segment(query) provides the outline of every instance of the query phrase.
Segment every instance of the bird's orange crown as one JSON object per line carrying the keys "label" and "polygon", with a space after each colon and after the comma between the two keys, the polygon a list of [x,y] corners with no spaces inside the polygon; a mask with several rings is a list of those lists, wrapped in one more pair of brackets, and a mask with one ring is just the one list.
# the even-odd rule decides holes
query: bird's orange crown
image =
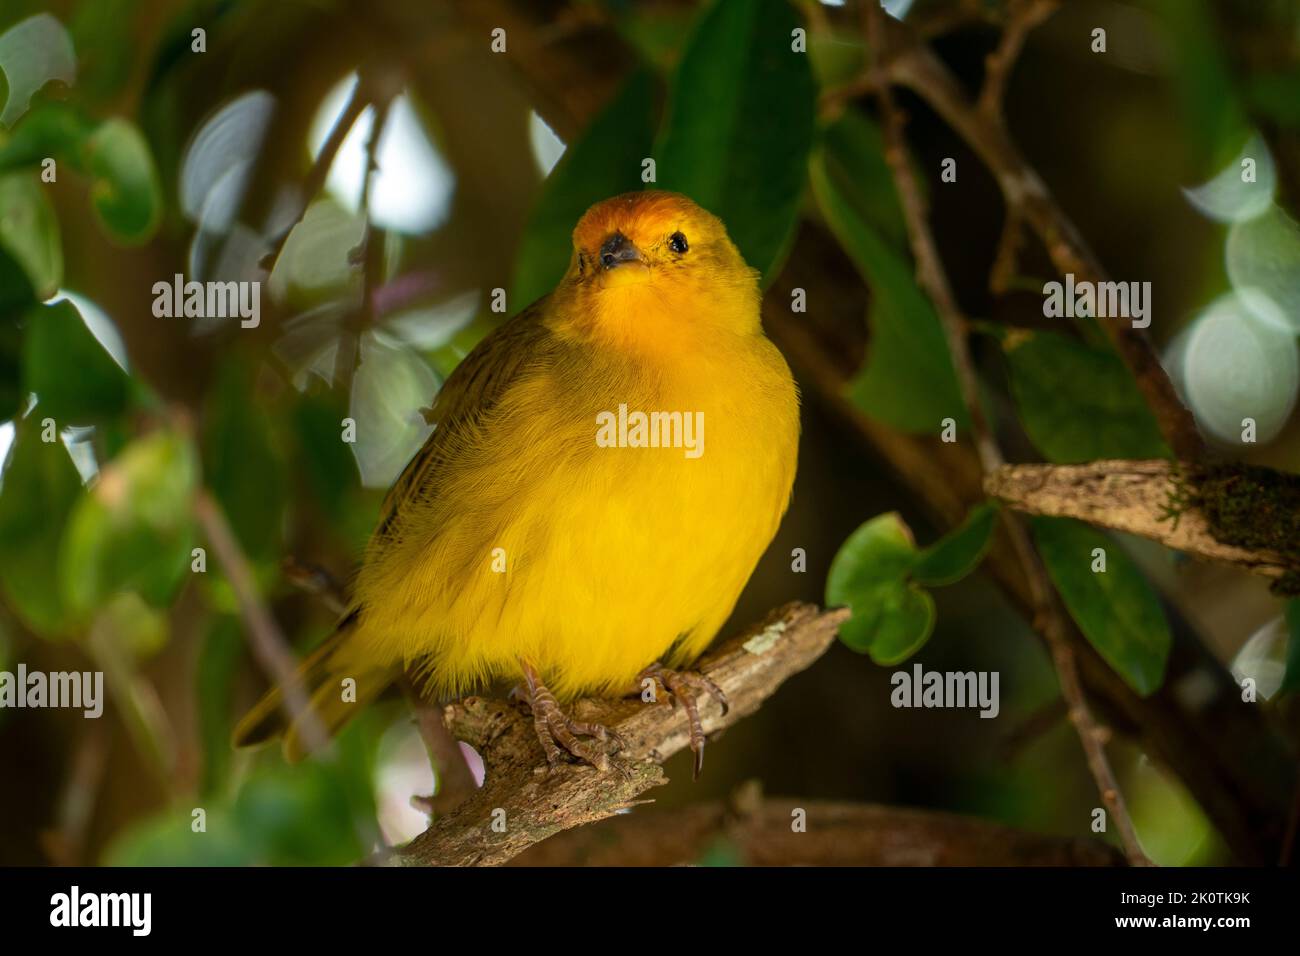
{"label": "bird's orange crown", "polygon": [[758,329],[758,278],[731,241],[722,222],[688,198],[676,193],[650,190],[623,194],[593,205],[582,217],[573,232],[573,253],[568,271],[556,294],[570,306],[564,310],[573,332],[636,344],[671,344],[710,328],[749,333]]}

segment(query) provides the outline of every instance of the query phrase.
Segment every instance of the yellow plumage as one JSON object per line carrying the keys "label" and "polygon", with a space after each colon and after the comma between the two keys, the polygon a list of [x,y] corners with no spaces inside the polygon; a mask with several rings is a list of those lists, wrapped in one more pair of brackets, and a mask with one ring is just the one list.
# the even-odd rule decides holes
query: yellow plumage
{"label": "yellow plumage", "polygon": [[[760,329],[758,276],[746,266],[717,219],[676,193],[640,192],[597,203],[578,223],[570,269],[555,290],[482,341],[449,378],[434,404],[435,430],[391,490],[355,581],[352,609],[334,638],[303,665],[315,708],[333,730],[356,706],[337,703],[341,678],[354,677],[362,701],[377,694],[401,666],[413,666],[427,677],[429,693],[447,697],[499,679],[518,681],[526,659],[561,700],[582,694],[626,694],[647,664],[690,662],[715,638],[786,508],[796,466],[798,415],[796,390],[785,362]],[[692,458],[684,447],[601,447],[597,426],[620,409],[702,416],[702,453]],[[248,743],[274,731],[274,693],[244,719],[235,738]],[[285,742],[293,756],[303,748],[296,731]]]}

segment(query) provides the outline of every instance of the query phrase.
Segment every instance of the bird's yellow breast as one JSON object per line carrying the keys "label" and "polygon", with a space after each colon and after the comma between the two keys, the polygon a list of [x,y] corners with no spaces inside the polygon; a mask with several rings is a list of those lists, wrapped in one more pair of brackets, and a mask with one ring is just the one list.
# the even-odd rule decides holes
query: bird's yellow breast
{"label": "bird's yellow breast", "polygon": [[[427,671],[432,690],[444,696],[494,679],[517,680],[520,657],[531,661],[557,696],[626,691],[640,670],[656,660],[689,661],[714,638],[771,538],[787,503],[795,472],[798,434],[797,396],[788,369],[776,349],[761,335],[716,331],[686,352],[663,359],[575,345],[520,377],[460,445],[429,487],[402,506],[401,525],[386,548],[369,558],[356,581],[362,624],[351,646],[366,660],[417,663]],[[660,447],[649,447],[652,421]],[[646,416],[646,431],[639,432],[637,412]]]}

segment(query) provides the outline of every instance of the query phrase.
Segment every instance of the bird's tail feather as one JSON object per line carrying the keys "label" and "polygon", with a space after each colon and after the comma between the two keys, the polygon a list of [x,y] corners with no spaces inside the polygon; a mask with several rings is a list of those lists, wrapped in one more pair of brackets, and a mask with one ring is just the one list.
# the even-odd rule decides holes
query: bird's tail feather
{"label": "bird's tail feather", "polygon": [[[379,695],[397,676],[391,668],[358,666],[354,658],[341,653],[355,626],[357,615],[353,613],[346,616],[332,635],[298,665],[296,679],[309,701],[306,711],[289,720],[283,702],[283,689],[279,686],[272,687],[235,726],[231,741],[236,748],[255,746],[282,737],[285,758],[296,763],[310,751],[312,736],[309,727],[312,722],[328,737],[333,737],[361,706]],[[353,679],[356,683],[345,689],[344,679]]]}

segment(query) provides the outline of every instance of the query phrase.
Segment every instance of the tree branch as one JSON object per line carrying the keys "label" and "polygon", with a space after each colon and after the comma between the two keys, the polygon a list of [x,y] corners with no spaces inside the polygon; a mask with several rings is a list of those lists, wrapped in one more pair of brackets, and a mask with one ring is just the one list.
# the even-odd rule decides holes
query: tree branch
{"label": "tree branch", "polygon": [[[1106,282],[1104,269],[1072,221],[1059,206],[1036,171],[1025,161],[1001,122],[969,99],[952,73],[911,28],[889,17],[882,25],[878,60],[887,80],[904,85],[924,99],[976,152],[997,180],[1011,215],[1023,220],[1039,237],[1060,274],[1073,273],[1079,281]],[[1163,435],[1177,457],[1190,461],[1200,458],[1205,446],[1190,414],[1181,402],[1144,331],[1119,320],[1100,323],[1137,382],[1155,416]],[[1031,25],[1035,20],[1013,18],[1013,22]]]}
{"label": "tree branch", "polygon": [[1071,517],[1102,527],[1138,535],[1201,558],[1238,565],[1254,573],[1276,578],[1297,567],[1291,559],[1274,551],[1250,549],[1222,543],[1215,538],[1204,514],[1193,506],[1179,507],[1180,489],[1174,465],[1166,460],[1131,461],[1115,460],[1076,465],[1008,465],[989,474],[984,482],[987,493],[1028,514]]}
{"label": "tree branch", "polygon": [[977,102],[977,108],[993,122],[1002,123],[1005,89],[1015,64],[1018,59],[1030,32],[1054,13],[1060,4],[1060,0],[1011,0],[1007,21],[995,50],[987,57],[984,83]]}
{"label": "tree branch", "polygon": [[[916,263],[919,283],[934,303],[944,329],[963,399],[970,419],[972,437],[985,475],[999,469],[1005,460],[983,412],[978,379],[967,339],[967,322],[958,305],[937,250],[903,131],[904,119],[887,84],[882,84],[876,92],[881,105],[886,158],[896,184]],[[1004,511],[1002,521],[1030,588],[1034,617],[1048,643],[1062,693],[1100,795],[1114,821],[1131,864],[1149,865],[1140,843],[1102,742],[1103,734],[1084,695],[1069,635],[1070,625],[1045,569],[1019,517]],[[872,3],[867,16],[868,40],[871,49],[880,49],[880,36],[886,15],[880,7]],[[1003,56],[1005,67],[1023,40],[1021,36]],[[1028,32],[1028,16],[1012,20],[1019,31]],[[1021,9],[1037,10],[1040,4],[1030,3]]]}
{"label": "tree branch", "polygon": [[[667,811],[645,810],[618,816],[550,838],[510,861],[512,866],[667,866],[697,863],[712,849],[722,847],[735,852],[742,866],[1123,866],[1124,858],[1115,848],[1097,839],[1052,836],[1026,832],[979,819],[938,812],[884,806],[786,798],[766,798],[746,807],[719,800]],[[807,831],[794,830],[797,811],[803,811]]]}
{"label": "tree branch", "polygon": [[207,489],[200,489],[193,502],[193,512],[218,558],[235,593],[253,654],[270,680],[281,688],[283,709],[290,723],[301,717],[305,740],[313,750],[323,748],[329,740],[324,728],[310,707],[305,690],[297,674],[297,661],[274,618],[260,597],[252,570],[219,504]]}
{"label": "tree branch", "polygon": [[[623,738],[627,748],[613,759],[614,767],[603,775],[588,765],[565,764],[549,771],[530,718],[506,701],[470,697],[447,706],[444,719],[453,735],[480,750],[486,769],[484,786],[401,851],[401,861],[410,865],[494,865],[504,863],[536,843],[562,830],[609,817],[636,803],[642,793],[667,781],[660,764],[688,745],[689,731],[684,709],[667,702],[649,706],[638,700],[579,700],[570,710],[575,720],[600,722]],[[698,701],[705,734],[716,733],[755,711],[785,680],[808,667],[827,650],[848,610],[824,610],[796,602],[773,611],[764,621],[709,652],[696,666],[720,686],[732,705],[725,716],[711,696]]]}

